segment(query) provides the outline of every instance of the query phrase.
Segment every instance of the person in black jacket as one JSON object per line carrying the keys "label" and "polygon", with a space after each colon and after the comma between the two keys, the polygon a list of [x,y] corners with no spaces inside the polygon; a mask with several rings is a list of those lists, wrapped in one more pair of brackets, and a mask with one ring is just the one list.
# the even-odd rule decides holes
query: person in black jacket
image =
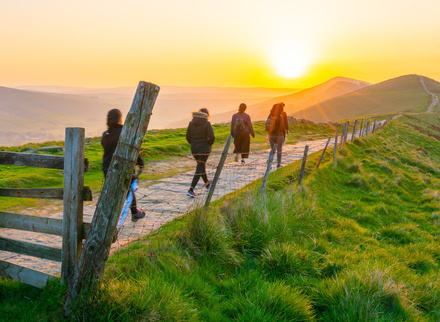
{"label": "person in black jacket", "polygon": [[[118,109],[113,109],[108,112],[107,117],[107,123],[108,129],[103,133],[101,143],[104,149],[104,153],[103,160],[102,169],[104,173],[104,177],[106,177],[112,158],[117,146],[122,129],[123,125],[122,120],[122,112]],[[133,200],[130,208],[132,216],[132,221],[136,221],[144,217],[145,217],[145,212],[137,208],[136,198],[133,192]],[[144,166],[144,162],[139,154],[136,164],[142,169]],[[132,181],[133,183],[134,178],[133,176]]]}
{"label": "person in black jacket", "polygon": [[236,113],[232,116],[231,125],[231,135],[234,139],[234,145],[235,147],[233,153],[236,154],[235,159],[236,163],[238,160],[238,154],[241,154],[241,164],[244,165],[245,163],[245,159],[249,157],[250,145],[250,135],[255,138],[255,135],[250,116],[244,111],[248,108],[244,102],[239,105],[238,113]]}
{"label": "person in black jacket", "polygon": [[210,187],[210,183],[207,177],[206,170],[206,163],[211,152],[211,147],[215,140],[215,137],[212,126],[208,120],[209,116],[209,111],[205,107],[196,112],[192,112],[193,118],[189,124],[186,133],[186,139],[191,146],[191,152],[197,163],[196,169],[190,188],[186,194],[194,199],[197,196],[194,190],[201,176],[208,190]]}

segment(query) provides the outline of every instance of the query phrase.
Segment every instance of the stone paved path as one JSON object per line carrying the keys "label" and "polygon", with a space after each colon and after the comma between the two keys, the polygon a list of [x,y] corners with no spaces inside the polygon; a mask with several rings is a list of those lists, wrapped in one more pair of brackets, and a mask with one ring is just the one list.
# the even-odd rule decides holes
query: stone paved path
{"label": "stone paved path", "polygon": [[[162,179],[157,183],[146,188],[140,188],[136,193],[139,207],[143,208],[147,214],[145,218],[134,223],[127,219],[116,243],[112,244],[112,252],[145,235],[174,219],[203,204],[207,195],[206,189],[200,183],[196,191],[199,195],[195,199],[188,197],[186,194],[194,172],[190,171],[170,178]],[[245,165],[235,162],[233,156],[229,155],[212,198],[213,201],[243,187],[253,181],[265,175],[269,150],[251,153]],[[4,260],[54,275],[60,275],[61,267],[60,263],[12,253],[0,250],[0,260]],[[0,228],[0,237],[6,237],[46,245],[61,247],[62,239],[58,236],[18,231],[10,229]],[[328,139],[300,142],[294,145],[284,144],[282,164],[288,164],[302,158],[305,144],[309,145],[309,154],[323,149]],[[84,207],[84,222],[91,222],[96,206],[92,204]],[[207,172],[210,179],[214,177],[216,162],[208,160]],[[44,217],[62,218],[62,212],[46,213]],[[334,145],[331,139],[329,147]],[[272,171],[276,170],[274,165]]]}

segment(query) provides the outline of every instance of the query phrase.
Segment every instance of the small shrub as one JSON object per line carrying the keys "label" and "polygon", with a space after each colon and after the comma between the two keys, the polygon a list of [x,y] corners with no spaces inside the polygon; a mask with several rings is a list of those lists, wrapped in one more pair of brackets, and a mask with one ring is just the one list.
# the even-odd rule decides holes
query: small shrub
{"label": "small shrub", "polygon": [[180,244],[190,252],[196,258],[204,256],[214,256],[223,262],[238,265],[240,264],[242,260],[238,254],[233,248],[233,240],[230,232],[225,225],[221,217],[204,209],[197,209],[189,219],[187,225],[180,234],[179,237]]}
{"label": "small shrub", "polygon": [[410,319],[412,313],[412,309],[411,305],[405,296],[405,292],[402,286],[397,285],[392,279],[386,277],[385,273],[379,271],[375,271],[370,273],[364,273],[360,275],[357,273],[350,273],[343,277],[329,279],[324,281],[319,284],[311,291],[312,300],[315,304],[315,309],[320,312],[319,316],[321,320],[328,321],[398,321]]}
{"label": "small shrub", "polygon": [[324,260],[324,256],[318,253],[309,251],[300,247],[299,247],[292,243],[273,243],[264,249],[260,257],[260,261],[264,270],[274,276],[297,275],[315,276],[319,275]]}

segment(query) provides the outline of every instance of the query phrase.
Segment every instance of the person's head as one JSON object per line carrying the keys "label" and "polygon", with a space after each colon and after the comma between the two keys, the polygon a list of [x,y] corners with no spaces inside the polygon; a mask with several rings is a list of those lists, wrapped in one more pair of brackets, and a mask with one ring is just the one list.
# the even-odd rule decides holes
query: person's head
{"label": "person's head", "polygon": [[245,103],[241,103],[239,106],[238,112],[239,111],[241,113],[246,112],[244,111],[248,108],[247,107]]}
{"label": "person's head", "polygon": [[122,125],[122,114],[120,110],[118,109],[113,109],[109,111],[107,115],[107,125],[109,128],[116,127]]}
{"label": "person's head", "polygon": [[274,104],[271,110],[270,114],[273,116],[277,116],[281,115],[284,110],[284,106],[285,104],[281,102],[282,103],[278,103]]}
{"label": "person's head", "polygon": [[209,111],[207,108],[202,108],[198,111],[206,114],[207,114],[208,118],[210,116]]}

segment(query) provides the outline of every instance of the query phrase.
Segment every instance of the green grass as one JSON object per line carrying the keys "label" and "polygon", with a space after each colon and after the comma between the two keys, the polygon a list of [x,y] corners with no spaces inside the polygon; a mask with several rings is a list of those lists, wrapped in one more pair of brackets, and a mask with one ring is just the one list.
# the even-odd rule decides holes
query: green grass
{"label": "green grass", "polygon": [[[110,258],[97,295],[79,302],[72,311],[71,320],[107,320],[302,321],[314,320],[333,321],[432,321],[440,320],[440,251],[438,246],[440,237],[440,144],[435,127],[440,127],[440,116],[436,114],[412,116],[402,116],[374,134],[342,147],[338,154],[338,166],[334,167],[329,151],[320,169],[313,169],[319,154],[312,155],[303,185],[299,187],[295,184],[300,161],[271,174],[266,195],[255,195],[259,183],[251,184],[230,198],[215,202],[208,211],[197,211],[166,224],[127,249],[122,250]],[[52,284],[41,291],[15,282],[0,279],[0,316],[15,319],[61,320],[61,305],[65,289]]]}
{"label": "green grass", "polygon": [[[146,163],[146,172],[140,180],[155,180],[165,177],[170,177],[186,169],[167,166],[165,171],[153,172],[147,170],[158,161],[177,161],[183,157],[191,159],[190,152],[190,147],[185,138],[186,129],[170,129],[166,130],[153,130],[147,132],[142,145],[141,155]],[[0,165],[0,187],[19,188],[45,187],[50,188],[63,186],[63,171],[58,170]],[[95,197],[100,193],[104,180],[101,168],[103,151],[100,136],[86,141],[85,150],[85,156],[89,161],[89,171],[85,173],[85,185],[90,187]],[[318,124],[302,121],[304,122],[292,122],[291,127],[291,132],[287,139],[292,143],[302,140],[314,140],[331,136],[334,131],[334,127],[326,124]],[[52,202],[30,199],[21,199],[0,197],[0,211],[10,210],[14,208],[42,207]],[[213,126],[216,137],[216,141],[213,147],[213,153],[220,153],[230,132],[230,125],[221,124]],[[265,149],[269,148],[267,136],[263,122],[255,122],[254,127],[256,134],[256,138],[252,140],[252,149]],[[64,146],[64,142],[46,142],[41,144],[32,143],[17,147],[0,147],[1,151],[19,152],[49,146]],[[63,155],[62,151],[58,152],[51,155]]]}

